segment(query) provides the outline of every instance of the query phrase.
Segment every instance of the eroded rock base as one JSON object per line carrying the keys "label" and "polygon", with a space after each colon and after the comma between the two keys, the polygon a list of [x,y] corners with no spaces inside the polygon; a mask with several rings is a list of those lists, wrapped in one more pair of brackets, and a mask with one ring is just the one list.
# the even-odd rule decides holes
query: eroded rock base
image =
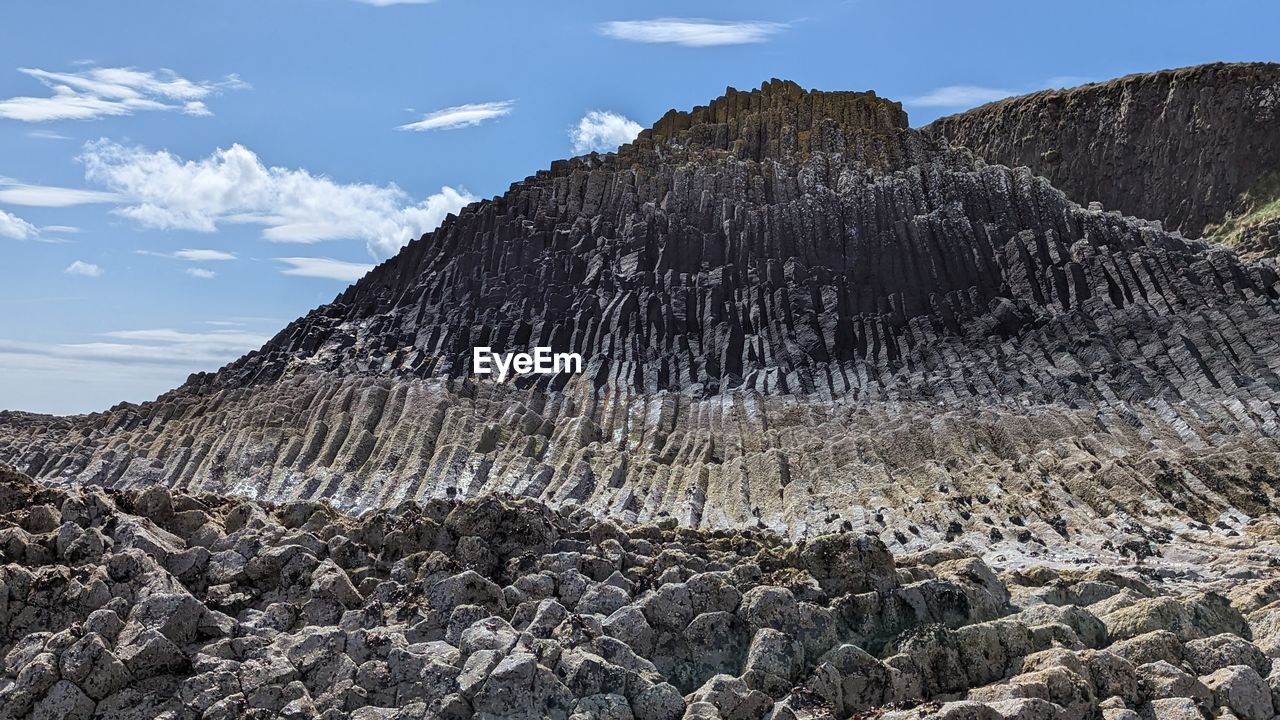
{"label": "eroded rock base", "polygon": [[143,491],[45,488],[7,469],[0,480],[0,718],[554,718],[634,720],[887,717],[1042,718],[1230,717],[1267,720],[1280,710],[1280,673],[1272,673],[1272,659],[1280,656],[1280,581],[1274,576],[1276,528],[1255,522],[1224,557],[1236,556],[1234,577],[1186,575],[1164,582],[1158,568],[1136,566],[1065,571],[1033,566],[998,574],[957,545],[895,558],[875,535],[845,532],[794,543],[764,530],[699,532],[667,519],[625,528],[582,509],[554,511],[532,500],[499,497],[406,504],[354,518],[312,501],[275,505],[153,488]]}

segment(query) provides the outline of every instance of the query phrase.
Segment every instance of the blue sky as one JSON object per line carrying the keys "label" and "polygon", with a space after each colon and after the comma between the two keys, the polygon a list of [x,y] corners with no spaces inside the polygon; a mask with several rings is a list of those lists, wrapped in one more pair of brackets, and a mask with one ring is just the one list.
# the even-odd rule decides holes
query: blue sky
{"label": "blue sky", "polygon": [[0,408],[74,414],[152,398],[199,370],[211,370],[258,345],[291,319],[332,298],[356,275],[469,199],[492,196],[557,159],[587,147],[610,148],[672,108],[704,104],[730,86],[749,88],[776,76],[813,88],[867,90],[903,101],[915,125],[1002,95],[1208,61],[1280,60],[1280,5],[1270,2],[869,2],[620,2],[578,1],[212,0],[200,2],[12,0],[0,14]]}

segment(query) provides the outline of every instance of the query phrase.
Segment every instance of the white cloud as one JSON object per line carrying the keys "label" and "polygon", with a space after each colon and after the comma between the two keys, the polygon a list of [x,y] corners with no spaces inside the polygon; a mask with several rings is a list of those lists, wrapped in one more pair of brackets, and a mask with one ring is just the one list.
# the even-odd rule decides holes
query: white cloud
{"label": "white cloud", "polygon": [[115,339],[178,344],[198,344],[219,348],[253,346],[260,345],[266,342],[267,338],[235,332],[221,331],[210,333],[192,333],[166,328],[151,329],[105,332],[103,336]]}
{"label": "white cloud", "polygon": [[397,127],[401,130],[420,131],[449,130],[475,126],[489,120],[508,115],[512,112],[515,101],[503,101],[468,104],[446,108],[427,114],[422,120]]}
{"label": "white cloud", "polygon": [[195,364],[226,363],[264,344],[270,338],[237,331],[217,331],[205,333],[191,333],[168,329],[139,330],[106,332],[102,336],[118,342],[95,342],[60,344],[42,344],[0,340],[0,354],[25,354],[97,362],[132,364],[136,363],[185,366]]}
{"label": "white cloud", "polygon": [[[237,330],[213,330],[202,332],[182,332],[170,329],[153,329],[112,332],[85,342],[58,344],[44,344],[0,339],[0,397],[4,398],[5,409],[23,409],[37,412],[74,413],[103,410],[123,400],[138,402],[151,399],[183,382],[191,372],[213,370],[264,344],[269,336]],[[66,301],[83,301],[77,297]],[[53,301],[42,297],[41,302]]]}
{"label": "white cloud", "polygon": [[230,261],[237,260],[238,256],[233,253],[209,249],[185,249],[170,253],[139,249],[134,251],[135,254],[169,259],[183,260],[193,262]]}
{"label": "white cloud", "polygon": [[383,186],[368,184],[342,184],[304,170],[265,166],[254,152],[238,144],[197,161],[185,161],[167,152],[125,147],[105,139],[88,145],[80,159],[86,165],[86,177],[126,197],[127,205],[116,211],[150,228],[212,232],[223,222],[263,225],[262,237],[275,242],[306,243],[343,239],[364,240],[373,257],[389,257],[410,241],[436,228],[447,215],[476,200],[470,194],[448,187],[418,203],[394,184]]}
{"label": "white cloud", "polygon": [[174,253],[175,258],[195,262],[218,261],[230,261],[238,259],[235,254],[216,250],[204,249],[183,249]]}
{"label": "white cloud", "polygon": [[76,260],[69,265],[63,272],[67,274],[88,277],[100,277],[103,273],[102,268],[97,265],[85,262],[80,260]]}
{"label": "white cloud", "polygon": [[1025,86],[1022,90],[976,85],[953,85],[937,88],[923,95],[907,99],[903,102],[909,106],[966,109],[1041,89],[1059,89],[1070,88],[1093,82],[1095,79],[1085,76],[1062,75],[1049,78],[1037,86]]}
{"label": "white cloud", "polygon": [[788,27],[786,23],[755,21],[737,22],[718,21],[696,18],[663,18],[651,20],[615,21],[602,24],[599,28],[601,34],[610,38],[635,42],[676,44],[687,47],[707,47],[756,43],[763,42]]}
{"label": "white cloud", "polygon": [[201,279],[213,279],[217,277],[217,272],[202,268],[188,268],[185,272],[189,275]]}
{"label": "white cloud", "polygon": [[1017,91],[998,88],[966,85],[955,85],[938,88],[924,95],[905,100],[907,105],[922,107],[933,107],[966,108],[980,105],[1016,95]]}
{"label": "white cloud", "polygon": [[373,269],[373,265],[355,263],[335,260],[327,258],[301,257],[282,257],[276,259],[289,265],[287,269],[280,270],[282,274],[297,276],[319,278],[343,281],[349,283],[358,280]]}
{"label": "white cloud", "polygon": [[114,193],[80,189],[46,186],[29,185],[0,181],[0,203],[24,206],[51,207],[66,207],[85,204],[119,202],[123,198]]}
{"label": "white cloud", "polygon": [[38,232],[34,225],[15,215],[0,210],[0,237],[23,240],[37,236]]}
{"label": "white cloud", "polygon": [[247,86],[235,75],[229,75],[224,80],[215,82],[194,82],[180,76],[170,70],[142,71],[131,68],[93,68],[81,71],[61,73],[21,67],[19,71],[39,81],[53,92],[49,97],[19,96],[0,101],[0,118],[32,122],[59,120],[85,120],[111,116],[129,115],[139,111],[179,111],[192,115],[210,115],[204,100],[223,89],[239,89]]}
{"label": "white cloud", "polygon": [[437,228],[448,215],[456,213],[478,199],[468,193],[447,186],[418,204],[401,208],[391,215],[377,220],[375,225],[368,228],[373,231],[367,241],[368,250],[375,258],[387,258],[393,256],[408,243]]}
{"label": "white cloud", "polygon": [[35,139],[54,140],[69,140],[71,137],[50,131],[35,130],[27,133],[28,137]]}
{"label": "white cloud", "polygon": [[41,228],[42,232],[48,232],[68,234],[76,234],[82,231],[80,228],[75,226],[61,225],[50,225]]}
{"label": "white cloud", "polygon": [[591,111],[586,114],[570,132],[574,152],[581,154],[593,151],[608,152],[615,150],[621,145],[631,142],[643,130],[642,126],[620,114],[604,111]]}

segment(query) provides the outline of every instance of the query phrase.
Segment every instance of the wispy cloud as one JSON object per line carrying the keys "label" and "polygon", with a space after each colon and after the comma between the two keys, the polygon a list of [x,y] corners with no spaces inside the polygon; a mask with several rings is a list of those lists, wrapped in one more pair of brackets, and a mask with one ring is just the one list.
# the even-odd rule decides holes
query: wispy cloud
{"label": "wispy cloud", "polygon": [[27,136],[33,139],[54,140],[67,140],[71,139],[70,137],[56,132],[40,130],[34,130],[27,133]]}
{"label": "wispy cloud", "polygon": [[190,333],[167,328],[149,329],[105,332],[102,336],[119,339],[152,342],[177,343],[202,343],[222,347],[230,345],[241,346],[246,343],[259,344],[266,342],[266,338],[235,333],[222,332],[210,333]]}
{"label": "wispy cloud", "polygon": [[966,85],[953,85],[938,88],[924,95],[906,99],[905,103],[910,106],[960,108],[972,107],[1017,95],[1017,91],[1000,88]]}
{"label": "wispy cloud", "polygon": [[620,114],[606,111],[592,111],[587,113],[569,133],[576,153],[585,153],[593,151],[606,152],[616,150],[619,146],[631,142],[643,129],[641,125]]}
{"label": "wispy cloud", "polygon": [[123,199],[119,194],[83,189],[20,184],[0,178],[0,203],[12,205],[44,207],[65,207],[86,204],[119,202]]}
{"label": "wispy cloud", "polygon": [[207,249],[183,249],[174,253],[174,256],[179,259],[197,262],[218,261],[232,261],[238,259],[235,254],[222,251]]}
{"label": "wispy cloud", "polygon": [[99,277],[103,275],[103,271],[101,267],[95,264],[89,263],[79,260],[74,260],[63,272],[67,274],[88,277]]}
{"label": "wispy cloud", "polygon": [[[0,397],[4,397],[6,409],[25,409],[42,412],[73,413],[102,410],[122,400],[143,401],[182,383],[192,372],[213,370],[264,344],[269,335],[228,328],[189,332],[166,329],[120,331],[89,338],[84,342],[52,343],[33,343],[0,338]],[[80,301],[84,298],[39,298],[40,302]]]}
{"label": "wispy cloud", "polygon": [[218,81],[191,81],[167,69],[144,71],[131,68],[95,68],[74,72],[55,72],[33,68],[19,68],[21,72],[44,84],[53,93],[47,97],[21,96],[0,101],[0,118],[31,122],[59,120],[85,120],[111,116],[129,115],[141,111],[179,111],[189,115],[211,115],[205,101],[220,90],[239,89],[247,86],[235,74]]}
{"label": "wispy cloud", "polygon": [[340,261],[327,258],[303,257],[282,257],[276,259],[286,264],[287,268],[281,270],[281,274],[335,280],[351,283],[356,281],[373,269],[372,265]]}
{"label": "wispy cloud", "polygon": [[127,198],[125,206],[115,211],[149,228],[211,232],[223,223],[255,224],[263,227],[262,237],[273,242],[304,243],[346,239],[364,240],[373,257],[389,257],[410,241],[435,228],[448,216],[476,199],[468,193],[448,187],[418,203],[394,184],[383,186],[367,184],[343,184],[305,170],[265,166],[254,152],[238,144],[199,160],[185,161],[167,152],[126,147],[104,139],[88,145],[80,159],[85,165],[87,178]]}
{"label": "wispy cloud", "polygon": [[42,227],[41,232],[48,232],[66,234],[77,234],[81,232],[80,227],[65,225],[51,225]]}
{"label": "wispy cloud", "polygon": [[658,19],[607,22],[599,26],[599,32],[606,37],[633,42],[674,44],[689,47],[706,47],[760,43],[787,29],[787,23],[759,21],[720,21],[698,18],[662,18]]}
{"label": "wispy cloud", "polygon": [[184,271],[190,276],[201,279],[213,279],[217,277],[217,273],[214,271],[202,268],[189,268]]}
{"label": "wispy cloud", "polygon": [[38,232],[35,226],[23,219],[0,209],[0,237],[19,240],[24,240],[38,236]]}
{"label": "wispy cloud", "polygon": [[112,342],[94,342],[55,344],[45,344],[0,340],[0,354],[33,355],[93,362],[131,364],[137,363],[181,366],[222,364],[264,344],[269,337],[229,330],[204,333],[189,333],[166,328],[107,332],[101,335]]}
{"label": "wispy cloud", "polygon": [[965,109],[1042,89],[1058,89],[1074,87],[1093,81],[1093,79],[1085,76],[1064,75],[1051,77],[1038,86],[1015,89],[977,85],[951,85],[937,88],[923,95],[906,99],[905,104],[909,106],[924,107]]}
{"label": "wispy cloud", "polygon": [[184,249],[171,253],[139,249],[134,254],[170,259],[182,260],[194,262],[229,261],[237,260],[238,256],[233,253],[218,250],[206,249]]}
{"label": "wispy cloud", "polygon": [[515,100],[467,104],[446,108],[429,113],[417,122],[399,126],[399,130],[420,131],[449,130],[475,126],[486,121],[509,115],[513,111]]}

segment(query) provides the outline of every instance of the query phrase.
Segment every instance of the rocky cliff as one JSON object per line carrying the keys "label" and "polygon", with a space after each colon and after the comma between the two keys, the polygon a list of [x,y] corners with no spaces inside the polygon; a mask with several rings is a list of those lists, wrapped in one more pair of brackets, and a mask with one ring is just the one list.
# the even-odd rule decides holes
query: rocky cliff
{"label": "rocky cliff", "polygon": [[[869,93],[813,93],[777,80],[751,92],[730,91],[704,108],[668,114],[619,153],[561,161],[497,198],[470,206],[319,309],[291,324],[261,350],[148,404],[75,419],[0,415],[0,456],[43,480],[135,487],[157,484],[271,499],[326,498],[351,511],[393,505],[399,501],[510,492],[640,522],[667,515],[695,528],[758,525],[796,537],[846,528],[878,531],[896,549],[919,549],[941,539],[961,539],[1019,557],[1113,558],[1198,552],[1171,539],[1179,532],[1233,532],[1272,509],[1277,489],[1278,287],[1273,264],[1244,264],[1230,253],[1114,212],[1079,207],[1031,170],[994,165],[910,129],[900,106]],[[497,382],[469,377],[470,351],[477,344],[513,351],[540,344],[584,354],[588,372]]]}
{"label": "rocky cliff", "polygon": [[1099,201],[1106,207],[1162,222],[1164,226],[1197,237],[1237,208],[1240,197],[1268,173],[1280,172],[1280,65],[1267,63],[1216,64],[1131,76],[1066,90],[1050,90],[996,102],[934,122],[922,130],[928,136],[966,146],[993,163],[1029,167],[1079,203]]}
{"label": "rocky cliff", "polygon": [[[69,419],[0,412],[0,457],[36,479],[0,468],[0,717],[556,720],[829,720],[876,715],[887,720],[1225,718],[1267,720],[1280,709],[1280,590],[1275,509],[1280,487],[1280,281],[1274,260],[1245,263],[1234,253],[1099,206],[1081,207],[1029,168],[1000,166],[910,127],[899,106],[869,93],[823,93],[776,81],[665,117],[619,153],[566,160],[461,213],[241,360],[144,404]],[[472,346],[522,351],[536,345],[583,354],[587,372],[497,381],[468,372]],[[1157,115],[1155,95],[1136,94],[1130,111]]]}

